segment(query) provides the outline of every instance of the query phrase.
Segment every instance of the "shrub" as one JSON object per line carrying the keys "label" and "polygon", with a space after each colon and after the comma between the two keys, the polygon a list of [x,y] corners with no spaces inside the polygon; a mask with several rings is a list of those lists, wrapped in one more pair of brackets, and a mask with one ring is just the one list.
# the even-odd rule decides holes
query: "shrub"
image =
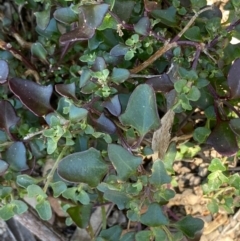
{"label": "shrub", "polygon": [[[1,101],[0,130],[1,169],[0,216],[5,221],[28,210],[24,197],[30,197],[36,200],[35,208],[40,218],[47,221],[51,218],[52,212],[48,197],[50,196],[60,200],[64,211],[69,215],[65,222],[89,230],[90,211],[97,205],[115,204],[120,210],[124,210],[129,221],[141,224],[141,229],[122,234],[122,229],[119,225],[106,229],[106,221],[103,216],[103,228],[96,240],[181,240],[184,235],[192,239],[196,232],[203,228],[203,220],[189,216],[174,222],[165,213],[165,206],[174,195],[174,172],[172,167],[174,160],[187,157],[192,158],[205,146],[211,147],[227,158],[213,159],[209,167],[208,181],[203,185],[203,190],[210,199],[209,207],[212,212],[217,212],[219,205],[231,212],[235,197],[239,195],[240,175],[227,173],[227,163],[239,155],[239,133],[240,115],[238,103],[240,95],[239,81],[240,71],[240,44],[233,45],[230,41],[232,37],[239,38],[239,1],[233,0],[226,5],[230,12],[227,22],[221,23],[222,14],[217,6],[206,6],[206,0],[133,1],[129,0],[80,1],[70,0],[38,0],[26,1],[18,0],[11,4],[17,9],[22,9],[21,14],[16,12],[11,16],[6,13],[1,15],[0,50],[0,87]],[[200,122],[183,131],[186,121],[196,112],[201,113]],[[184,133],[190,135],[187,143],[179,148],[177,137]],[[43,172],[50,160],[54,160],[54,164],[47,172]],[[194,150],[189,152],[189,146]]]}

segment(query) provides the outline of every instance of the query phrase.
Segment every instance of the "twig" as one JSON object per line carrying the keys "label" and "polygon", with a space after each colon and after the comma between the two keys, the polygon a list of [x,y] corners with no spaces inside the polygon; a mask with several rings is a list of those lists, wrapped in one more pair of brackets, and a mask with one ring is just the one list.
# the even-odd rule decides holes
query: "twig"
{"label": "twig", "polygon": [[179,40],[182,36],[191,26],[200,14],[206,11],[211,10],[212,10],[212,5],[211,7],[207,7],[203,9],[198,12],[195,13],[195,14],[190,20],[187,24],[182,30],[180,33],[175,36],[171,42],[175,42]]}
{"label": "twig", "polygon": [[211,8],[213,7],[208,7],[201,10],[194,15],[180,33],[175,36],[170,42],[166,41],[163,47],[159,49],[159,50],[143,63],[129,71],[133,74],[135,74],[141,71],[147,67],[155,61],[169,50],[173,48],[173,47],[177,47],[178,45],[176,41],[185,33],[194,22],[199,15],[200,14],[205,11],[213,9]]}
{"label": "twig", "polygon": [[28,211],[23,214],[14,216],[14,219],[18,221],[20,223],[31,232],[41,240],[48,241],[66,241],[66,239],[60,234],[55,231],[56,230],[52,230],[48,227],[51,226],[44,223],[44,222],[40,220],[34,215],[32,213]]}

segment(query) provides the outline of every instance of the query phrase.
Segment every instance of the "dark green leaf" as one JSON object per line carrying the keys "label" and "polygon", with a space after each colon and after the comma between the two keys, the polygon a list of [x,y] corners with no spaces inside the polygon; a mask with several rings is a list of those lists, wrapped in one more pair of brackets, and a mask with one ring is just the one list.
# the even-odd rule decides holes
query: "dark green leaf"
{"label": "dark green leaf", "polygon": [[240,134],[240,118],[234,118],[236,119],[231,119],[229,125],[232,130],[235,134],[239,136]]}
{"label": "dark green leaf", "polygon": [[105,199],[110,201],[117,205],[120,210],[123,210],[127,205],[130,200],[130,196],[129,198],[126,193],[120,191],[107,189],[107,190],[104,191],[104,197]]}
{"label": "dark green leaf", "polygon": [[[155,227],[157,228],[153,228],[151,229],[155,238],[155,241],[163,241],[167,240],[167,237],[165,231],[162,231],[164,230],[160,227]],[[174,241],[176,241],[175,238]]]}
{"label": "dark green leaf", "polygon": [[121,241],[135,241],[135,232],[128,232],[123,235],[122,236],[120,240]]}
{"label": "dark green leaf", "polygon": [[214,149],[222,155],[231,156],[235,154],[238,150],[238,147],[235,135],[229,126],[229,122],[227,121],[219,121],[214,129],[208,138],[206,142],[208,144],[209,144],[214,147]]}
{"label": "dark green leaf", "polygon": [[171,179],[171,178],[167,173],[164,166],[163,162],[161,160],[157,160],[153,163],[152,170],[152,174],[149,179],[149,182],[154,185],[161,185],[166,183],[170,183]]}
{"label": "dark green leaf", "polygon": [[160,19],[162,23],[166,25],[171,27],[175,27],[177,23],[176,18],[176,9],[172,6],[167,9],[157,10],[153,10],[151,13],[151,15],[155,18]]}
{"label": "dark green leaf", "polygon": [[111,77],[112,81],[118,84],[122,83],[130,77],[130,73],[129,70],[120,68],[115,68],[114,66]]}
{"label": "dark green leaf", "polygon": [[56,10],[53,14],[54,18],[58,21],[65,24],[70,24],[74,22],[78,21],[78,15],[74,12],[73,11],[70,7],[65,7],[67,8],[60,8]]}
{"label": "dark green leaf", "polygon": [[109,144],[111,145],[108,145],[108,154],[109,158],[113,164],[113,165],[117,172],[120,179],[122,180],[126,180],[137,171],[137,167],[141,164],[143,158],[134,156],[121,146],[113,144]]}
{"label": "dark green leaf", "polygon": [[4,84],[7,80],[9,72],[9,68],[8,64],[5,60],[1,60],[0,58],[0,84]]}
{"label": "dark green leaf", "polygon": [[152,232],[148,230],[144,231],[139,231],[138,234],[137,232],[135,237],[136,241],[144,241],[151,240],[152,234]]}
{"label": "dark green leaf", "polygon": [[122,228],[118,225],[116,225],[112,227],[101,231],[100,235],[98,235],[108,241],[115,241],[119,240],[122,232]]}
{"label": "dark green leaf", "polygon": [[42,30],[46,29],[47,25],[49,24],[50,18],[50,7],[49,9],[39,12],[35,12],[34,14],[36,17],[37,26]]}
{"label": "dark green leaf", "polygon": [[14,142],[7,150],[5,154],[5,158],[6,162],[10,165],[10,168],[15,171],[21,171],[29,169],[28,164],[27,166],[26,149],[23,143],[21,142]]}
{"label": "dark green leaf", "polygon": [[148,132],[151,130],[154,130],[158,128],[160,124],[160,122],[157,111],[157,107],[156,103],[155,94],[153,90],[149,85],[145,84],[142,84],[137,87],[136,88],[131,95],[126,109],[124,114],[121,115],[119,119],[122,123],[122,124],[134,127],[139,133],[142,137],[143,136]]}
{"label": "dark green leaf", "polygon": [[50,100],[53,90],[53,89],[52,85],[44,86],[42,86],[29,80],[17,78],[11,78],[9,81],[9,85],[10,89],[21,101],[26,107],[36,115],[38,116],[42,116],[48,114],[48,113],[53,111],[53,109],[50,104]]}
{"label": "dark green leaf", "polygon": [[83,108],[77,107],[76,106],[72,104],[70,108],[69,115],[69,119],[74,122],[78,122],[82,120],[87,117],[88,113],[88,111],[87,110]]}
{"label": "dark green leaf", "polygon": [[147,17],[143,17],[141,18],[140,18],[138,22],[134,25],[134,28],[135,32],[142,35],[147,36],[149,35],[150,27],[151,23],[149,18]]}
{"label": "dark green leaf", "polygon": [[48,64],[47,55],[48,55],[47,51],[43,46],[41,43],[37,42],[31,45],[31,52],[33,56],[39,58],[39,60],[40,60],[44,63]]}
{"label": "dark green leaf", "polygon": [[71,154],[62,159],[58,167],[58,173],[60,177],[70,182],[81,182],[89,184],[91,186],[97,186],[100,182],[103,177],[107,172],[108,168],[107,164],[104,163],[100,155],[100,152],[93,148],[90,148],[89,150],[81,152]]}
{"label": "dark green leaf", "polygon": [[115,3],[112,11],[119,17],[121,21],[129,22],[128,21],[130,17],[131,17],[132,13],[135,3],[135,1],[128,0],[126,1],[119,0],[115,0]]}
{"label": "dark green leaf", "polygon": [[110,55],[118,57],[118,56],[122,56],[126,54],[130,48],[128,46],[121,44],[119,44],[115,46],[111,49],[110,54]]}
{"label": "dark green leaf", "polygon": [[67,209],[67,213],[68,213],[76,225],[81,228],[86,228],[89,224],[90,217],[91,215],[92,205],[77,205],[79,206],[74,206]]}
{"label": "dark green leaf", "polygon": [[208,128],[204,127],[197,127],[194,131],[193,136],[194,140],[199,141],[197,142],[201,143],[205,142],[206,138],[208,137],[211,132]]}
{"label": "dark green leaf", "polygon": [[174,174],[173,164],[175,160],[177,153],[176,144],[175,142],[171,142],[163,159],[163,161],[166,171],[170,172],[170,173]]}
{"label": "dark green leaf", "polygon": [[187,216],[185,217],[176,223],[176,227],[181,230],[184,234],[185,235],[190,238],[194,238],[196,232],[200,231],[203,227],[204,226],[204,222],[200,219],[198,218],[194,218],[191,216]]}
{"label": "dark green leaf", "polygon": [[185,32],[184,37],[192,41],[201,41],[202,38],[201,37],[200,28],[196,26],[194,26],[190,28]]}
{"label": "dark green leaf", "polygon": [[167,225],[168,224],[168,220],[165,215],[164,215],[160,206],[156,203],[151,203],[148,208],[146,212],[142,215],[141,216],[141,223],[145,224],[146,225],[151,227],[155,227],[163,225]]}
{"label": "dark green leaf", "polygon": [[84,17],[84,21],[89,28],[95,29],[100,26],[108,10],[109,6],[108,4],[102,3],[103,4],[98,4],[84,5],[79,8],[80,12],[82,13]]}

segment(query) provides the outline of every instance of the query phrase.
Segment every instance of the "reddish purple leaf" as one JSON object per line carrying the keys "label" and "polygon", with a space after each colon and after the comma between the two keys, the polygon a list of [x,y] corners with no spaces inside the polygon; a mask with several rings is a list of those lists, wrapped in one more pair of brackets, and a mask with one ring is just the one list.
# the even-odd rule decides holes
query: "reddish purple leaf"
{"label": "reddish purple leaf", "polygon": [[222,155],[229,156],[235,155],[239,148],[238,147],[235,135],[231,129],[228,121],[219,121],[214,129],[208,138],[206,142],[208,144],[214,147],[215,150]]}
{"label": "reddish purple leaf", "polygon": [[232,98],[239,98],[240,96],[240,58],[239,58],[235,60],[231,67],[229,71],[227,81],[228,79],[228,84],[230,89]]}
{"label": "reddish purple leaf", "polygon": [[78,41],[83,40],[87,40],[93,37],[95,33],[95,29],[89,27],[85,25],[81,25],[81,26],[73,30],[62,35],[59,40],[60,42],[60,44],[64,45],[69,44],[69,43]]}
{"label": "reddish purple leaf", "polygon": [[1,100],[3,101],[0,101],[0,109],[1,113],[0,118],[0,129],[5,130],[11,138],[11,139],[15,139],[10,132],[10,128],[15,125],[17,124],[20,119],[16,114],[15,110],[11,104],[11,103],[5,100]]}
{"label": "reddish purple leaf", "polygon": [[42,86],[32,81],[31,81],[24,79],[17,78],[13,78],[9,80],[9,87],[12,92],[17,96],[26,107],[36,115],[38,116],[42,116],[47,114],[53,111],[53,109],[51,105],[50,104],[50,100],[53,90],[53,89],[52,85],[44,86]]}
{"label": "reddish purple leaf", "polygon": [[110,99],[110,100],[105,102],[102,104],[111,114],[115,116],[119,116],[121,113],[121,105],[119,100],[118,95],[115,95],[115,96]]}
{"label": "reddish purple leaf", "polygon": [[109,134],[112,134],[116,132],[116,127],[114,123],[103,114],[101,114],[101,116],[97,119],[96,124],[97,122],[97,129],[100,129],[98,130],[103,131]]}
{"label": "reddish purple leaf", "polygon": [[95,61],[92,67],[92,69],[95,73],[97,71],[101,71],[106,68],[106,64],[104,59],[101,57],[96,57]]}
{"label": "reddish purple leaf", "polygon": [[0,60],[0,84],[4,84],[7,80],[9,72],[9,70],[8,63],[4,60]]}
{"label": "reddish purple leaf", "polygon": [[56,92],[60,94],[62,96],[71,98],[75,100],[77,100],[75,93],[76,89],[75,83],[70,83],[72,84],[56,84],[55,87]]}
{"label": "reddish purple leaf", "polygon": [[167,92],[171,91],[174,87],[173,83],[172,82],[167,74],[164,74],[158,77],[151,78],[146,81],[146,85],[147,84],[151,85],[156,92]]}

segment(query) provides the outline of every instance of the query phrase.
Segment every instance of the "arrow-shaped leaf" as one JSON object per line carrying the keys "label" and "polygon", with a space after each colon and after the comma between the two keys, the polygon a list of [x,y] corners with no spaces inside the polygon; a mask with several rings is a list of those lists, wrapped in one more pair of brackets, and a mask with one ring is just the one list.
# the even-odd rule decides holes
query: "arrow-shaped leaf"
{"label": "arrow-shaped leaf", "polygon": [[53,111],[53,109],[51,105],[50,104],[50,100],[52,93],[53,89],[52,85],[44,86],[42,86],[32,81],[24,79],[17,78],[13,78],[9,80],[9,87],[12,92],[17,96],[26,107],[36,115],[38,116],[42,116],[48,114],[48,113]]}
{"label": "arrow-shaped leaf", "polygon": [[134,156],[121,146],[114,144],[110,144],[108,147],[108,154],[109,158],[113,164],[113,165],[117,172],[119,177],[121,180],[125,180],[127,179],[137,171],[137,167],[141,164],[143,158]]}
{"label": "arrow-shaped leaf", "polygon": [[150,86],[146,84],[141,84],[134,90],[130,97],[125,113],[121,115],[119,119],[124,125],[128,125],[133,127],[139,132],[140,136],[144,136],[145,134],[151,130],[155,130],[159,127],[160,123],[159,117],[157,111],[157,107],[156,103],[155,94],[151,86]]}

